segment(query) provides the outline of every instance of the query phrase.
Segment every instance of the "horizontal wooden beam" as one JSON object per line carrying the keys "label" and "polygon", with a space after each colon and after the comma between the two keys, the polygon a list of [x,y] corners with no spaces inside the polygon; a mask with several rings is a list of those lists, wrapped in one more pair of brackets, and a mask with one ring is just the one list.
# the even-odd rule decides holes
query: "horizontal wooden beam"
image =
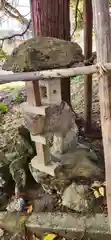
{"label": "horizontal wooden beam", "polygon": [[[66,78],[75,76],[80,75],[85,75],[89,74],[98,73],[99,71],[99,69],[97,65],[93,65],[89,66],[84,66],[73,68],[61,69],[43,70],[45,71],[28,72],[18,73],[8,74],[8,73],[4,75],[0,75],[0,84],[3,84],[11,82],[26,81],[26,82],[30,81],[43,80],[48,79],[50,80],[54,78],[58,78],[58,79],[62,78]],[[111,63],[106,63],[105,62],[104,67],[107,71],[111,71]]]}

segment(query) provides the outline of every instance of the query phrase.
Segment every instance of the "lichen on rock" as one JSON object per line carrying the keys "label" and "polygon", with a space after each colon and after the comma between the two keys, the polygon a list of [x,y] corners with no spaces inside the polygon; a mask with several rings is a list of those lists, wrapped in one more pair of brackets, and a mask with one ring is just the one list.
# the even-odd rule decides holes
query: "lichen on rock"
{"label": "lichen on rock", "polygon": [[63,178],[72,179],[80,178],[91,179],[100,178],[102,174],[102,170],[93,162],[90,156],[89,151],[88,149],[82,149],[76,148],[78,149],[74,149],[74,151],[65,153],[65,154],[61,156],[61,163],[55,170],[55,174],[57,178],[58,178],[65,179]]}
{"label": "lichen on rock", "polygon": [[[64,189],[65,191],[66,186],[68,186],[74,181],[78,179],[85,179],[89,182],[93,181],[94,179],[98,179],[101,177],[102,173],[102,171],[91,159],[88,152],[88,149],[79,149],[77,148],[70,152],[64,154],[60,156],[60,158],[55,157],[55,161],[57,161],[61,164],[55,169],[55,177],[53,177],[45,173],[39,171],[33,167],[32,166],[30,162],[29,167],[29,168],[33,177],[38,184],[39,182],[44,189],[44,190],[49,193],[53,192],[53,190],[55,191],[62,196]],[[53,162],[54,160],[54,156],[52,156]]]}
{"label": "lichen on rock", "polygon": [[62,199],[62,205],[67,207],[77,212],[85,212],[89,210],[89,201],[88,196],[89,198],[88,193],[88,186],[86,185],[77,185],[77,184],[73,182],[71,185],[66,188],[63,194]]}
{"label": "lichen on rock", "polygon": [[14,49],[12,53],[7,59],[3,65],[3,69],[8,71],[19,72],[27,72],[41,70],[52,69],[62,67],[60,68],[69,67],[80,62],[83,62],[84,58],[82,54],[82,50],[80,46],[76,43],[49,37],[38,37],[36,38],[32,38],[27,40]]}

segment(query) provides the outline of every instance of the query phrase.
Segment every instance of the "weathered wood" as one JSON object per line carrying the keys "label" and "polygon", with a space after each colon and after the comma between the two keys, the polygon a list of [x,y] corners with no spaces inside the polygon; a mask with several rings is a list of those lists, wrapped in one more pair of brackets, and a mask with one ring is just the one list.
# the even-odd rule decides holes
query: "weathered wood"
{"label": "weathered wood", "polygon": [[37,81],[36,82],[28,81],[30,82],[26,82],[26,86],[27,96],[27,100],[30,105],[35,106],[40,106],[41,105],[40,94],[39,89],[39,85]]}
{"label": "weathered wood", "polygon": [[[97,65],[93,65],[91,66],[86,66],[73,68],[61,69],[46,70],[42,71],[30,72],[18,73],[10,74],[0,75],[0,84],[8,83],[10,82],[27,81],[27,82],[30,81],[31,78],[33,82],[34,82],[41,79],[45,81],[44,79],[50,79],[50,82],[52,78],[59,78],[57,79],[71,77],[79,75],[88,74],[98,73],[98,67]],[[111,63],[104,63],[104,67],[105,67],[107,71],[111,71]]]}
{"label": "weathered wood", "polygon": [[[84,52],[85,60],[90,59],[92,55],[92,28],[93,22],[92,5],[92,0],[84,0]],[[92,75],[90,74],[84,76],[84,93],[85,107],[84,111],[85,121],[85,131],[86,133],[90,131],[91,130],[92,114]]]}
{"label": "weathered wood", "polygon": [[[30,82],[26,82],[27,99],[29,105],[36,106],[40,106],[41,104],[40,94],[39,89],[39,83],[38,81],[32,82],[34,81],[28,81]],[[39,161],[42,161],[40,162],[45,164],[43,165],[47,165],[47,164],[49,160],[49,150],[47,146],[46,145],[44,146],[42,142],[38,143],[40,142],[37,142],[35,143],[38,156]],[[41,152],[38,150],[41,149]]]}
{"label": "weathered wood", "polygon": [[[111,99],[110,90],[111,92],[110,86],[110,82],[111,78],[109,76],[105,75],[104,76],[100,76],[99,85],[100,104],[101,120],[102,131],[104,150],[105,163],[106,179],[106,186],[107,202],[109,219],[110,225],[110,230],[111,228]],[[93,3],[94,19],[96,36],[97,50],[97,61],[99,61],[103,63],[111,61],[111,41],[110,26],[109,5],[109,1],[107,0],[93,0],[92,3]]]}

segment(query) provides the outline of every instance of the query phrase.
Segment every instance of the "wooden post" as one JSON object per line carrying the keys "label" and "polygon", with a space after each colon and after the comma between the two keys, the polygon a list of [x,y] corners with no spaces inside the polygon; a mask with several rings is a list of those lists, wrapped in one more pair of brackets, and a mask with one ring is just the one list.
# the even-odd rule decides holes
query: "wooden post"
{"label": "wooden post", "polygon": [[[100,76],[99,83],[100,104],[101,119],[102,133],[103,137],[104,153],[105,163],[106,181],[106,185],[107,203],[110,226],[110,230],[111,228],[111,97],[110,93],[111,89],[111,77],[107,75],[102,75],[104,76]],[[97,61],[102,63],[103,64],[106,62],[110,62],[111,60],[111,43],[110,26],[109,5],[109,1],[107,0],[93,0],[92,3],[93,3],[94,19],[96,36],[97,50]]]}
{"label": "wooden post", "polygon": [[[33,81],[29,81],[31,82],[26,82],[27,99],[28,104],[33,107],[34,106],[40,106],[41,104],[40,94],[39,89],[39,82],[37,81],[36,80],[33,84]],[[38,158],[40,162],[41,163],[45,165],[47,165],[49,161],[49,150],[47,145],[46,144],[42,144],[41,140],[39,143],[39,141],[35,143],[38,156]]]}
{"label": "wooden post", "polygon": [[[89,59],[92,55],[92,28],[93,22],[92,5],[92,0],[84,0],[84,52],[85,60]],[[84,111],[85,119],[85,132],[89,133],[90,129],[91,131],[92,114],[92,75],[90,74],[84,76],[84,91],[85,107]]]}

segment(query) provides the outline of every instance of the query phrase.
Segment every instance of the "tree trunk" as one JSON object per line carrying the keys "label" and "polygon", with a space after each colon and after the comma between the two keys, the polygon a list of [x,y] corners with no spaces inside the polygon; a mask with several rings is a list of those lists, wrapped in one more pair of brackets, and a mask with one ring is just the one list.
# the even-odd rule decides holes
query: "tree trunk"
{"label": "tree trunk", "polygon": [[[92,0],[84,0],[84,34],[84,50],[85,60],[89,59],[92,55],[92,28],[93,22],[92,5]],[[85,105],[85,132],[88,133],[89,133],[91,129],[92,115],[92,75],[90,74],[84,76],[84,83]]]}
{"label": "tree trunk", "polygon": [[[107,202],[109,219],[110,225],[110,230],[111,228],[111,77],[106,74],[104,76],[100,75],[99,84],[100,104],[101,119],[101,123],[103,139],[104,152],[105,162],[106,182],[106,188]],[[110,26],[109,5],[109,1],[107,0],[94,0],[92,1],[93,5],[94,17],[95,29],[97,40],[97,61],[103,64],[106,62],[111,62],[111,41]]]}
{"label": "tree trunk", "polygon": [[[70,1],[68,0],[32,0],[31,5],[32,3],[32,17],[33,21],[34,33],[35,35],[44,36],[48,36],[66,40],[70,40],[70,22],[69,9],[69,5]],[[61,80],[61,88],[62,100],[66,101],[69,105],[70,103],[70,80],[69,78],[64,80]]]}

